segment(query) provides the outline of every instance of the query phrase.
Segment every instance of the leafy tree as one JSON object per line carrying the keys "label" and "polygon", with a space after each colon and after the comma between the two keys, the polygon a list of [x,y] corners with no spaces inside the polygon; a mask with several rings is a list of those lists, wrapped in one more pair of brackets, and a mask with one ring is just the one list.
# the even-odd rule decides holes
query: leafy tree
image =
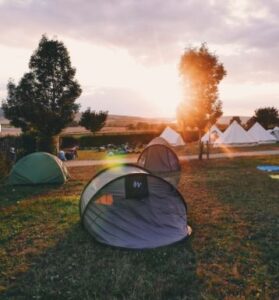
{"label": "leafy tree", "polygon": [[226,74],[226,71],[223,66],[218,60],[218,57],[214,54],[209,52],[206,44],[202,44],[199,48],[187,48],[181,57],[179,67],[180,77],[181,75],[184,88],[184,100],[178,105],[177,114],[178,122],[184,133],[187,127],[197,128],[199,133],[200,149],[199,158],[202,159],[202,148],[201,137],[206,127],[211,127],[222,114],[222,103],[219,99],[218,90],[218,85]]}
{"label": "leafy tree", "polygon": [[31,57],[29,64],[30,71],[24,75],[17,85],[10,80],[8,84],[8,96],[2,107],[6,117],[10,120],[12,125],[21,128],[24,133],[35,132],[38,138],[38,149],[49,152],[55,152],[55,141],[54,137],[60,133],[69,123],[73,121],[75,113],[79,110],[79,105],[74,102],[80,96],[82,91],[79,84],[74,78],[76,71],[71,65],[69,53],[63,43],[57,40],[48,39],[46,36],[42,36],[38,47]]}
{"label": "leafy tree", "polygon": [[98,111],[100,112],[92,111],[89,107],[87,110],[82,113],[81,118],[79,124],[89,130],[94,134],[103,128],[107,119],[108,113],[108,111]]}
{"label": "leafy tree", "polygon": [[253,117],[255,121],[260,123],[265,129],[272,128],[279,124],[279,114],[278,109],[277,109],[274,107],[266,107],[262,108],[256,109]]}
{"label": "leafy tree", "polygon": [[239,124],[241,125],[242,122],[239,116],[233,116],[230,121],[230,125],[231,124],[235,121]]}

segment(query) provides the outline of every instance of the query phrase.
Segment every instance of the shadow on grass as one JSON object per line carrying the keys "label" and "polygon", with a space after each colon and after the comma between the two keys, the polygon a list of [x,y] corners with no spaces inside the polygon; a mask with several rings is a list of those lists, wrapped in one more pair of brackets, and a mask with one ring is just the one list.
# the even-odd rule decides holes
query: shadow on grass
{"label": "shadow on grass", "polygon": [[0,184],[0,208],[2,207],[6,207],[10,206],[14,204],[18,201],[35,196],[48,192],[58,189],[62,186],[61,184],[43,185],[21,185],[23,186],[18,185],[14,186],[6,184]]}
{"label": "shadow on grass", "polygon": [[32,262],[27,272],[23,274],[6,290],[1,299],[183,299],[200,299],[200,283],[196,273],[196,258],[191,246],[191,239],[182,242],[171,246],[156,249],[141,251],[131,251],[105,246],[94,241],[82,228],[80,224],[76,222],[55,247],[49,249],[39,256],[33,257]]}
{"label": "shadow on grass", "polygon": [[[221,160],[217,162],[198,162],[190,165],[192,173],[196,172],[195,167],[199,167],[198,171],[199,177],[192,176],[195,180],[184,177],[184,182],[188,179],[188,184],[193,186],[193,195],[188,194],[191,199],[190,206],[190,216],[195,220],[196,226],[194,230],[199,236],[193,245],[197,252],[197,262],[201,267],[201,275],[205,280],[206,284],[205,291],[211,292],[216,298],[224,298],[229,296],[268,299],[279,299],[279,267],[278,263],[279,251],[279,237],[278,233],[279,227],[279,214],[278,197],[279,183],[269,178],[268,174],[257,170],[256,166],[260,164],[278,164],[278,157],[264,158],[247,159]],[[209,285],[215,283],[214,287]],[[188,193],[185,189],[184,194]]]}

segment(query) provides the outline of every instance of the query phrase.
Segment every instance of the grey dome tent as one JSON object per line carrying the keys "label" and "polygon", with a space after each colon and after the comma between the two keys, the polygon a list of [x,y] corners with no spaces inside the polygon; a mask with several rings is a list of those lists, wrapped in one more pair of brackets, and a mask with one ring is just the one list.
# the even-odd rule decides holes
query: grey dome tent
{"label": "grey dome tent", "polygon": [[130,164],[118,165],[104,169],[92,178],[85,187],[80,199],[80,214],[82,223],[86,230],[99,242],[112,246],[135,249],[156,248],[156,247],[168,245],[181,240],[189,235],[189,229],[187,225],[187,207],[182,196],[175,187],[160,177],[151,174],[146,170],[138,166]]}
{"label": "grey dome tent", "polygon": [[181,168],[179,160],[171,145],[162,137],[156,137],[149,143],[140,155],[137,162],[138,165],[145,168],[149,171],[163,178],[173,184],[177,185],[179,181]]}
{"label": "grey dome tent", "polygon": [[170,145],[165,139],[161,137],[157,137],[152,140],[146,147],[140,155],[138,159],[138,165],[143,167],[147,169],[152,172],[173,172],[180,171],[181,167],[180,166],[179,160],[176,154]]}

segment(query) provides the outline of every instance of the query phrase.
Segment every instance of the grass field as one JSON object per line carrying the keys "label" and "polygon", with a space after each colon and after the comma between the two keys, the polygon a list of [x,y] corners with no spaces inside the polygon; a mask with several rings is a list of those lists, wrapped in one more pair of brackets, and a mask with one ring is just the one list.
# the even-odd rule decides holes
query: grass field
{"label": "grass field", "polygon": [[78,209],[79,196],[86,182],[96,171],[96,167],[78,167],[69,169],[73,179],[63,186],[50,187],[10,187],[0,184],[0,299],[237,299],[279,299],[279,180],[272,180],[267,173],[260,172],[255,168],[259,164],[279,164],[279,156],[268,157],[246,158],[228,160],[192,161],[184,165],[179,188],[187,202],[189,210],[188,218],[194,234],[187,240],[172,246],[145,251],[129,251],[107,247],[94,241],[81,227]]}
{"label": "grass field", "polygon": [[[240,147],[218,148],[212,148],[209,153],[215,153],[236,152],[256,151],[271,150],[279,150],[279,144],[277,143],[278,144],[273,144],[259,145],[251,147]],[[107,156],[107,155],[106,151],[97,152],[89,150],[79,150],[78,153],[78,160],[100,160],[109,158],[114,160],[115,156]],[[185,147],[177,147],[175,152],[179,155],[198,155],[198,143],[195,142],[187,144]],[[133,158],[137,158],[140,154],[122,154],[118,156],[120,157]]]}

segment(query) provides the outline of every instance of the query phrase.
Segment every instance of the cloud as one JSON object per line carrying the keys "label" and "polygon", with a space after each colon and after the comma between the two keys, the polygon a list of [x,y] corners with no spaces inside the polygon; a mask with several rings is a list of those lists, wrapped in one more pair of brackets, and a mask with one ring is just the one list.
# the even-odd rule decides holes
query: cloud
{"label": "cloud", "polygon": [[[79,40],[83,40],[103,46],[125,48],[139,60],[146,64],[178,61],[183,50],[186,46],[199,44],[204,41],[218,46],[241,45],[241,51],[238,56],[231,57],[236,62],[232,65],[241,67],[241,60],[249,48],[262,53],[251,56],[253,68],[257,68],[259,57],[260,62],[266,60],[270,61],[270,52],[273,56],[278,52],[279,42],[279,22],[277,17],[279,10],[279,4],[275,1],[262,1],[258,0],[244,1],[215,1],[193,0],[185,1],[175,0],[163,1],[157,0],[149,1],[121,0],[115,1],[91,0],[43,0],[39,1],[33,0],[26,1],[10,0],[0,2],[0,17],[1,43],[27,47],[36,45],[41,34],[58,35],[59,38],[65,36]],[[271,70],[276,69],[271,65]],[[245,71],[250,72],[249,68]]]}
{"label": "cloud", "polygon": [[93,90],[83,96],[80,100],[82,103],[82,111],[88,107],[94,107],[95,110],[106,110],[114,114],[125,115],[129,110],[129,115],[138,116],[160,116],[160,111],[158,115],[158,109],[155,104],[147,99],[136,91],[132,89],[124,88],[118,88],[104,87]]}
{"label": "cloud", "polygon": [[[138,63],[148,67],[154,65],[170,64],[177,65],[184,48],[190,45],[196,46],[206,41],[210,50],[215,51],[228,72],[228,76],[223,80],[229,84],[234,84],[247,82],[257,84],[264,82],[279,82],[279,61],[277,57],[279,50],[279,2],[275,0],[243,0],[239,1],[231,0],[224,1],[210,0],[164,0],[114,0],[0,0],[0,27],[1,33],[0,44],[34,50],[42,34],[46,33],[49,37],[56,36],[62,40],[70,39],[101,47],[125,49]],[[119,111],[123,108],[120,99],[137,99],[131,108],[134,112],[141,111],[141,107],[136,104],[146,100],[146,96],[142,96],[131,89],[102,88],[88,97],[83,95],[84,103],[89,103],[92,99],[100,104],[107,103]],[[118,108],[114,99],[118,99]]]}

